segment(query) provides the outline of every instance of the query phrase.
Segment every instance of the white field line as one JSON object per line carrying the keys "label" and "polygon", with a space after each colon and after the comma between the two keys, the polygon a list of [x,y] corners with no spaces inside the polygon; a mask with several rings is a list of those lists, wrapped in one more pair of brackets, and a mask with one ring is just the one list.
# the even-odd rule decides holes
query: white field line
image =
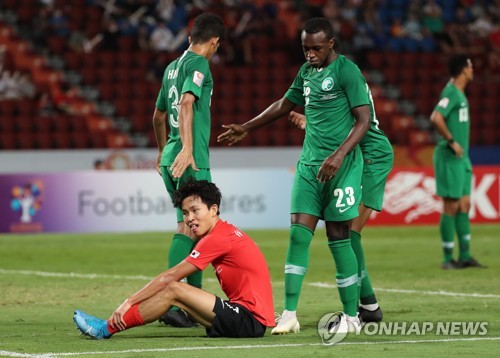
{"label": "white field line", "polygon": [[[101,351],[79,352],[46,353],[40,354],[32,354],[7,351],[0,350],[0,356],[9,357],[36,358],[47,358],[73,356],[90,355],[115,354],[169,352],[182,351],[195,351],[241,349],[256,349],[260,348],[264,349],[277,348],[322,346],[322,343],[317,343],[303,344],[299,343],[297,344],[281,344],[257,345],[214,346],[186,347],[147,349],[138,349],[115,351]],[[423,343],[451,343],[458,342],[489,341],[495,341],[500,340],[500,337],[474,337],[470,338],[449,338],[445,339],[415,340],[385,341],[373,342],[369,341],[353,342],[342,342],[335,344],[341,346],[372,345],[416,344]]]}
{"label": "white field line", "polygon": [[[9,270],[0,268],[0,274],[11,275],[23,275],[32,276],[53,277],[70,278],[93,279],[109,279],[132,280],[150,281],[152,277],[137,275],[119,275],[97,274],[90,274],[54,272],[37,271],[27,270]],[[500,298],[500,295],[496,294],[467,293],[440,291],[409,290],[405,289],[378,288],[373,288],[377,291],[384,292],[407,294],[436,295],[460,297],[481,298]],[[336,285],[323,282],[313,282],[311,283],[305,283],[305,285],[322,288],[336,288]],[[283,285],[283,282],[273,282],[274,285]],[[205,279],[210,282],[215,282],[215,279]]]}

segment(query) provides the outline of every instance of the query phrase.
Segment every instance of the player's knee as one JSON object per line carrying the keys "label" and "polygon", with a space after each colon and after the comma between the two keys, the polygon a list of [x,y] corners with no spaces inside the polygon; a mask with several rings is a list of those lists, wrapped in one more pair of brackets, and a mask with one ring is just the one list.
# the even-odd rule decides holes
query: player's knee
{"label": "player's knee", "polygon": [[291,243],[297,246],[300,246],[309,247],[311,240],[312,242],[313,233],[310,229],[302,225],[298,224],[292,224],[291,228],[290,229],[290,239]]}
{"label": "player's knee", "polygon": [[182,284],[179,282],[175,281],[171,281],[171,282],[166,283],[164,287],[161,292],[161,294],[165,300],[172,300],[179,296],[179,292],[180,292],[182,288]]}

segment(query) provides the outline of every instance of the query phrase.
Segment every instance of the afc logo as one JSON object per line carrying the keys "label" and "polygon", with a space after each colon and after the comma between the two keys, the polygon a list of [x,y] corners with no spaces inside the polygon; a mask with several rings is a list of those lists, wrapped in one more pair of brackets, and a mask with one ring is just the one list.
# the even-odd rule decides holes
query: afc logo
{"label": "afc logo", "polygon": [[193,250],[190,255],[191,257],[195,259],[199,257],[200,254],[201,253],[196,250]]}

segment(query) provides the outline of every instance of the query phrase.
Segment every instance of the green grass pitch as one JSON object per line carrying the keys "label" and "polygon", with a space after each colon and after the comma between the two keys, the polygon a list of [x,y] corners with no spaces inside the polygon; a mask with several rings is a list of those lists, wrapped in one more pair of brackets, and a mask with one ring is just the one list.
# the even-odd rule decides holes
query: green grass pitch
{"label": "green grass pitch", "polygon": [[[315,327],[322,315],[342,309],[335,284],[335,271],[323,228],[318,229],[311,245],[311,263],[304,284],[298,310],[301,332],[295,335],[271,336],[269,330],[263,339],[210,339],[205,337],[204,328],[177,329],[154,323],[117,334],[108,340],[98,341],[79,335],[72,320],[72,312],[77,308],[105,319],[129,295],[144,285],[148,279],[165,269],[171,233],[0,235],[0,357],[155,357],[268,356],[332,356],[336,354],[355,354],[359,356],[452,356],[457,355],[498,356],[500,341],[500,262],[498,258],[500,225],[473,225],[472,253],[481,262],[488,265],[488,269],[471,269],[447,271],[440,270],[441,250],[437,227],[369,227],[364,230],[363,239],[368,268],[387,322],[489,322],[487,335],[438,335],[435,331],[422,335],[413,334],[405,335],[350,335],[340,343],[332,346],[323,345]],[[288,230],[260,231],[248,230],[267,258],[272,277],[276,312],[283,310],[284,263],[288,242]],[[210,268],[204,273],[204,290],[223,296]]]}

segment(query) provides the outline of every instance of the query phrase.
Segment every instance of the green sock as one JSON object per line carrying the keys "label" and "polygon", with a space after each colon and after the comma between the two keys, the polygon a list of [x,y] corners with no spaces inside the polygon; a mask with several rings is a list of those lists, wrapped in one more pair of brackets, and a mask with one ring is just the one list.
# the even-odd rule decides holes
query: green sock
{"label": "green sock", "polygon": [[470,222],[468,213],[459,212],[455,217],[455,223],[459,241],[459,260],[463,260],[463,261],[471,259],[470,248],[470,241],[471,237]]}
{"label": "green sock", "polygon": [[295,311],[297,307],[302,285],[305,274],[306,274],[309,262],[309,248],[314,232],[302,225],[298,224],[292,224],[290,230],[290,242],[287,254],[285,268],[285,309],[289,311]]}
{"label": "green sock", "polygon": [[341,301],[343,305],[343,311],[348,315],[353,317],[357,315],[357,310],[359,298],[358,295],[358,265],[356,257],[352,248],[350,239],[344,240],[335,240],[327,242],[334,259],[337,273],[336,274],[336,281]]}
{"label": "green sock", "polygon": [[363,248],[361,242],[361,234],[355,231],[351,230],[350,237],[351,241],[351,245],[356,257],[358,264],[358,277],[360,289],[359,293],[361,304],[373,304],[377,303],[377,302],[366,267]]}
{"label": "green sock", "polygon": [[441,238],[444,257],[444,262],[448,262],[453,259],[454,238],[455,234],[455,217],[447,215],[443,213],[440,219],[440,232]]}
{"label": "green sock", "polygon": [[[194,244],[193,240],[187,236],[178,233],[173,236],[171,245],[169,250],[168,261],[168,268],[172,268],[186,258],[191,252],[193,248]],[[202,271],[198,271],[186,278],[189,284],[199,288],[201,288],[202,275]],[[176,310],[178,307],[173,306],[172,309]]]}

